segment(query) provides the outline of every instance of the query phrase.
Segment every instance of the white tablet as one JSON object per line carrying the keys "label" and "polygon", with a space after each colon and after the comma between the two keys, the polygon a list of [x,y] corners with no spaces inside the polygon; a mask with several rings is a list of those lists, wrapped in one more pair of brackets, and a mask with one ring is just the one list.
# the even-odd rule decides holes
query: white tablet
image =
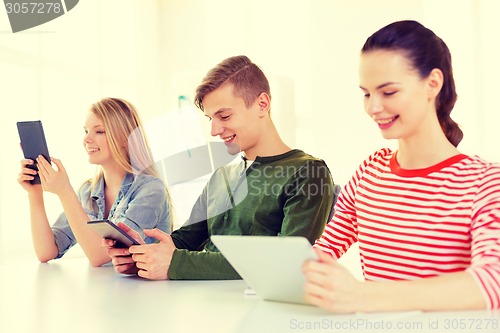
{"label": "white tablet", "polygon": [[305,280],[301,269],[304,262],[317,257],[308,240],[304,237],[292,236],[285,237],[267,236],[247,236],[215,235],[210,238],[219,250],[250,287],[261,297],[265,300],[307,304],[304,298],[304,284]]}

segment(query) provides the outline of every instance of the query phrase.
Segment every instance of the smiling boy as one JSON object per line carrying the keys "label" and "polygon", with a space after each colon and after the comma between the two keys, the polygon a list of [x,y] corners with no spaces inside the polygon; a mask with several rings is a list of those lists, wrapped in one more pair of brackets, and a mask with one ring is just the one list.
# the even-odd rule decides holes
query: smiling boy
{"label": "smiling boy", "polygon": [[[332,179],[328,168],[324,162],[297,149],[292,149],[283,142],[270,116],[271,96],[268,80],[261,70],[245,56],[237,56],[226,59],[209,71],[196,92],[195,103],[211,121],[211,135],[220,137],[226,144],[230,152],[241,152],[241,156],[231,163],[215,171],[196,202],[186,223],[170,235],[158,230],[144,230],[145,235],[160,240],[157,244],[133,246],[128,249],[112,248],[112,241],[104,240],[103,245],[107,247],[116,271],[125,274],[135,274],[148,279],[239,279],[239,276],[210,240],[210,235],[229,235],[304,236],[312,243],[320,236],[330,213],[334,196]],[[133,237],[142,242],[138,233],[120,224]]]}

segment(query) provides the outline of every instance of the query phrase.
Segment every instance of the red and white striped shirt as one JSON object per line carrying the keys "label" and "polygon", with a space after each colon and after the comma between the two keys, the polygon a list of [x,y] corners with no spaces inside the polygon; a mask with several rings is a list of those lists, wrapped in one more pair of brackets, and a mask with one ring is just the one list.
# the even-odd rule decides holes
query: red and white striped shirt
{"label": "red and white striped shirt", "polygon": [[341,192],[335,208],[335,214],[326,227],[321,238],[317,240],[315,246],[339,259],[354,242],[359,241],[362,270],[366,280],[410,280],[466,270],[472,274],[481,287],[489,308],[500,308],[500,165],[487,162],[476,156],[458,155],[431,167],[417,170],[402,170],[396,162],[396,154],[389,149],[382,149],[371,156],[364,162]]}

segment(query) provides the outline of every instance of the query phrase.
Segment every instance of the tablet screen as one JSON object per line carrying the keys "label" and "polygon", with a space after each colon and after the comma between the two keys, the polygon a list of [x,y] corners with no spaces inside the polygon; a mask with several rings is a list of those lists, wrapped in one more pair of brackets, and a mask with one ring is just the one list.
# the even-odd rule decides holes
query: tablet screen
{"label": "tablet screen", "polygon": [[[36,162],[36,158],[40,155],[44,156],[46,160],[50,162],[50,157],[47,146],[42,124],[40,120],[36,121],[29,121],[17,122],[17,126],[20,138],[22,150],[26,159],[30,159]],[[39,184],[40,180],[38,175],[36,175],[34,180],[31,181],[32,184]],[[36,164],[33,166],[27,166],[37,170]]]}

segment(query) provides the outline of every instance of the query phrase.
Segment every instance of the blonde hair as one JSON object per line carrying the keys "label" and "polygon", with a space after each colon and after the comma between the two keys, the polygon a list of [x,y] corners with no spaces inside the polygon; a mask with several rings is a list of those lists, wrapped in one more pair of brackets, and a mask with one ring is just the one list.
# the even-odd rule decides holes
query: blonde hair
{"label": "blonde hair", "polygon": [[103,122],[110,151],[113,158],[124,170],[130,173],[137,174],[141,173],[155,176],[159,176],[154,160],[147,141],[141,121],[136,110],[132,104],[122,99],[114,98],[105,98],[91,105],[90,111]]}
{"label": "blonde hair", "polygon": [[[106,136],[112,157],[126,172],[136,175],[141,174],[149,175],[161,178],[157,168],[148,143],[141,120],[134,106],[129,102],[125,100],[117,98],[104,98],[90,106],[90,111],[103,122]],[[103,175],[102,167],[99,167],[96,176],[90,180],[92,188],[94,188]],[[165,186],[173,226],[173,216],[174,212],[171,202],[171,197],[167,186]]]}

